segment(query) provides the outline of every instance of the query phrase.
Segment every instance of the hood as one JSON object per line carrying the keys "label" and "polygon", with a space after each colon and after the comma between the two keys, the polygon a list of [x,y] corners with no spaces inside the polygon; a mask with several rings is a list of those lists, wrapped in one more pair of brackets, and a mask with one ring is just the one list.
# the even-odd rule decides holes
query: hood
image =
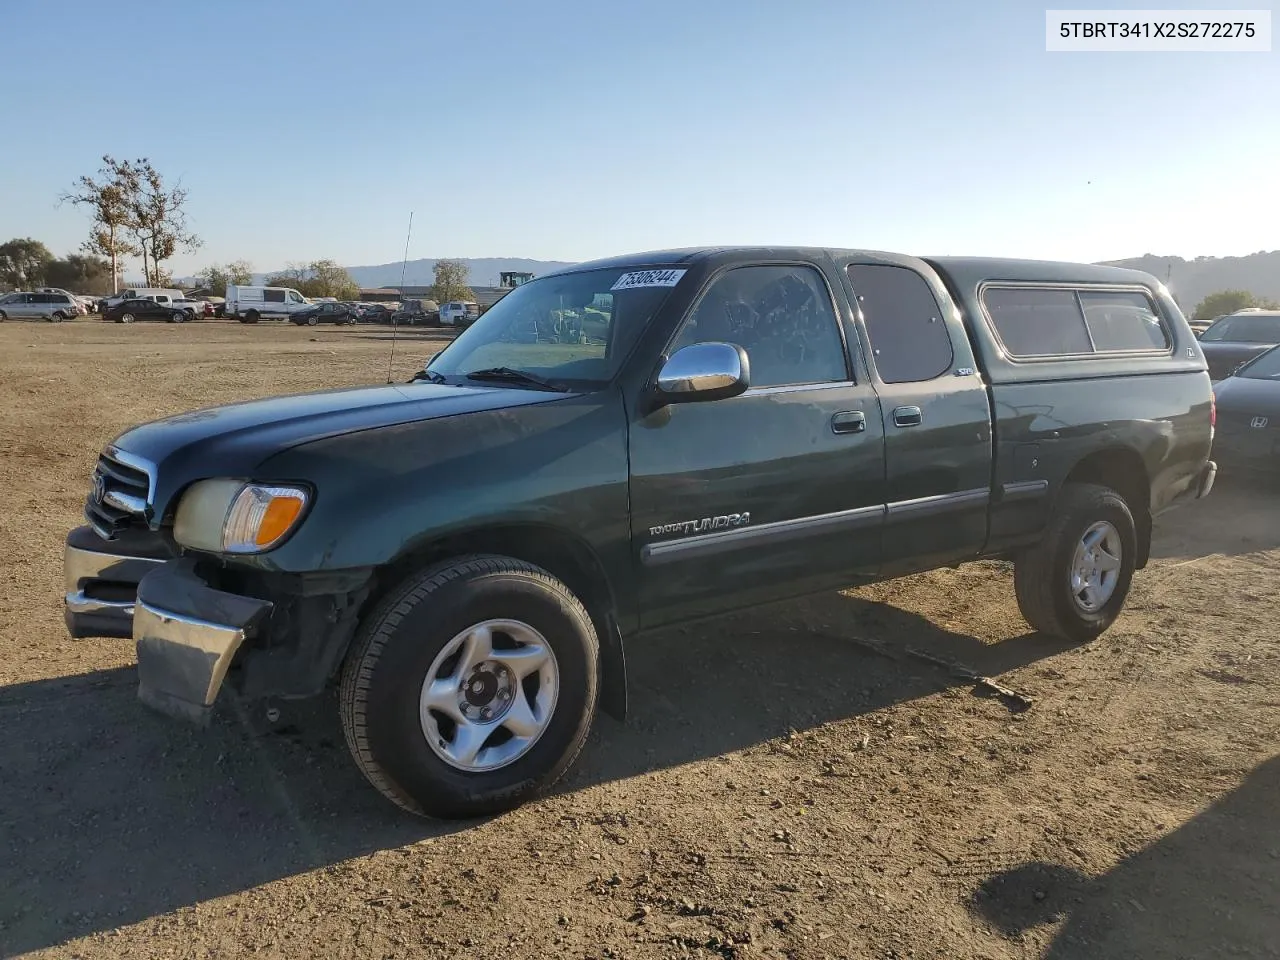
{"label": "hood", "polygon": [[574,394],[485,385],[459,386],[423,382],[406,384],[339,389],[275,397],[201,409],[151,422],[126,430],[111,443],[115,448],[150,461],[156,468],[155,509],[160,516],[173,494],[194,480],[214,476],[249,476],[266,459],[294,446],[337,435],[482,411],[512,408],[566,399]]}
{"label": "hood", "polygon": [[1215,401],[1219,414],[1232,414],[1280,418],[1280,381],[1233,376],[1218,382],[1214,385]]}

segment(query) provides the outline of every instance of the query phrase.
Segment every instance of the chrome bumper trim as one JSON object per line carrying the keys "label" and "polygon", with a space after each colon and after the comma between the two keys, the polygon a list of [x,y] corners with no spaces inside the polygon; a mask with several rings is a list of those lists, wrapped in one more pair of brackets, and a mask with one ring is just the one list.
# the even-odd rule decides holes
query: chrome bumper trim
{"label": "chrome bumper trim", "polygon": [[166,659],[173,660],[180,656],[191,656],[202,663],[199,685],[190,687],[190,692],[200,697],[200,706],[212,707],[235,653],[246,638],[246,632],[240,628],[214,623],[155,607],[143,601],[138,601],[133,618],[133,634],[139,649],[140,666],[145,655],[144,648],[149,649],[153,657],[163,652]]}
{"label": "chrome bumper trim", "polygon": [[165,562],[165,560],[140,557],[125,556],[83,549],[67,543],[64,549],[64,571],[65,589],[68,598],[81,591],[86,580],[100,580],[122,583],[138,583],[144,575]]}
{"label": "chrome bumper trim", "polygon": [[123,620],[132,619],[134,612],[134,601],[110,601],[90,597],[81,591],[66,593],[64,600],[66,609],[73,615],[116,614]]}

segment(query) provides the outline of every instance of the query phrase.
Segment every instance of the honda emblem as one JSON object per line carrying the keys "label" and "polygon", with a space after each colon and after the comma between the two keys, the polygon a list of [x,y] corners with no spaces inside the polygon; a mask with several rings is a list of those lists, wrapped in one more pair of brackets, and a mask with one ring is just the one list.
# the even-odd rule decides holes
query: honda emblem
{"label": "honda emblem", "polygon": [[1250,424],[1252,428],[1265,428],[1269,422],[1267,417],[1257,416],[1252,419]]}

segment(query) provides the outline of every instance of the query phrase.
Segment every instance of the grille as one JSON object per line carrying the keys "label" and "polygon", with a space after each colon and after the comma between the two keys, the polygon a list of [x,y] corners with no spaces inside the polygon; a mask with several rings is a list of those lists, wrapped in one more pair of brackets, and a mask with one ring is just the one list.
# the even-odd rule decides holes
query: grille
{"label": "grille", "polygon": [[128,527],[144,525],[151,492],[151,474],[138,462],[127,463],[105,451],[100,457],[93,474],[93,488],[85,504],[85,518],[101,537],[109,540]]}

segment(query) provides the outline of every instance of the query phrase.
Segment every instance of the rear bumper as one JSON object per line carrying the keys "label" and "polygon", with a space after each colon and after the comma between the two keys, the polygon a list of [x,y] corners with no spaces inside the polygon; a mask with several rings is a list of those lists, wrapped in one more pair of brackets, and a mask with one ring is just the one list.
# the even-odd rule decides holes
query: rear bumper
{"label": "rear bumper", "polygon": [[131,631],[137,647],[139,685],[138,696],[145,704],[167,715],[201,724],[207,723],[214,703],[236,653],[246,641],[258,635],[272,610],[272,602],[227,593],[210,587],[195,570],[195,559],[187,558],[172,561],[147,573],[139,583]]}
{"label": "rear bumper", "polygon": [[131,638],[137,584],[148,573],[172,558],[173,554],[163,542],[155,540],[148,542],[102,540],[88,525],[75,528],[67,535],[64,546],[64,620],[72,638],[99,637]]}
{"label": "rear bumper", "polygon": [[1197,499],[1205,497],[1211,492],[1215,481],[1218,468],[1215,461],[1209,460],[1202,468],[1195,485],[1195,495]]}

